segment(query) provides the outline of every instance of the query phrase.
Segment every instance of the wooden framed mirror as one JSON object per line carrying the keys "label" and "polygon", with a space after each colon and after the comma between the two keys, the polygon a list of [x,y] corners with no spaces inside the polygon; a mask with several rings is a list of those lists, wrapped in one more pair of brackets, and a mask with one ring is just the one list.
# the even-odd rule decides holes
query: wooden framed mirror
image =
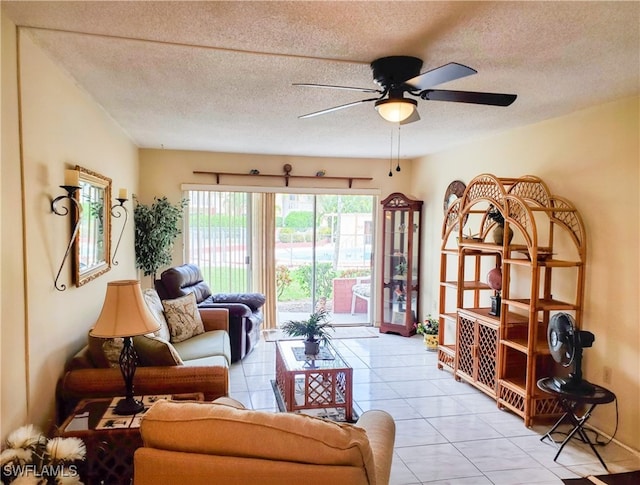
{"label": "wooden framed mirror", "polygon": [[74,244],[74,277],[76,286],[81,286],[110,270],[111,266],[111,253],[110,249],[111,235],[111,212],[110,207],[112,182],[110,178],[76,165],[79,175],[79,181],[80,189],[75,192],[74,196],[81,208],[80,215],[79,227]]}

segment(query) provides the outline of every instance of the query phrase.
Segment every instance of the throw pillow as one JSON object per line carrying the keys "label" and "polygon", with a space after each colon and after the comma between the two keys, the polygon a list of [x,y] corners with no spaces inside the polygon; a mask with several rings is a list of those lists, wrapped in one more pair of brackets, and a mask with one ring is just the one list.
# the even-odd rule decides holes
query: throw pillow
{"label": "throw pillow", "polygon": [[170,342],[181,342],[199,334],[204,333],[204,326],[198,310],[195,296],[191,293],[182,297],[171,300],[163,300],[162,303],[171,335]]}
{"label": "throw pillow", "polygon": [[119,357],[124,344],[122,338],[101,338],[88,335],[88,346],[91,359],[96,367],[103,368],[112,367],[116,368],[119,367]]}
{"label": "throw pillow", "polygon": [[139,359],[140,366],[168,366],[183,365],[184,363],[172,344],[166,340],[151,334],[148,335],[137,336],[133,338],[133,344]]}
{"label": "throw pillow", "polygon": [[143,296],[146,304],[148,308],[160,325],[160,329],[153,334],[169,342],[171,337],[168,325],[164,313],[163,305],[157,292],[153,289],[144,289]]}

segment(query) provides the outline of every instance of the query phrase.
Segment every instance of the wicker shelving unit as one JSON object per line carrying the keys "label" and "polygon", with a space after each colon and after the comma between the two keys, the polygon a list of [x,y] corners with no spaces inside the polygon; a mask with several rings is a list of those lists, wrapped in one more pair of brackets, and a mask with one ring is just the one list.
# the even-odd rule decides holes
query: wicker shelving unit
{"label": "wicker shelving unit", "polygon": [[[537,389],[537,379],[559,372],[548,352],[546,329],[551,315],[559,311],[571,313],[579,328],[582,321],[586,251],[586,238],[581,217],[573,205],[565,199],[551,194],[542,180],[536,177],[500,178],[490,174],[482,174],[472,180],[461,197],[451,204],[445,216],[442,233],[439,310],[440,324],[438,367],[451,371],[457,379],[466,380],[497,400],[498,406],[509,409],[522,417],[527,427],[537,419],[562,414],[555,400]],[[487,216],[490,206],[497,208],[505,219],[505,233],[510,227],[514,233],[513,241],[497,244],[491,240],[491,233],[496,223]],[[496,294],[485,281],[487,272],[494,267],[500,267],[502,272],[502,289],[499,315],[492,315],[490,298]],[[472,236],[463,235],[470,230],[478,232]]]}

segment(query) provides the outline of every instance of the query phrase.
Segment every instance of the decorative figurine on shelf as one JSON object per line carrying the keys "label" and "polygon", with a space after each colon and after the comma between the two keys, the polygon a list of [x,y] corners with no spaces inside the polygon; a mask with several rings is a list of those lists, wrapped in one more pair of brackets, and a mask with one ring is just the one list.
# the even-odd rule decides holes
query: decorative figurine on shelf
{"label": "decorative figurine on shelf", "polygon": [[249,173],[252,175],[259,175],[260,173],[260,171],[256,169],[251,169]]}
{"label": "decorative figurine on shelf", "polygon": [[502,275],[500,267],[496,267],[489,271],[487,275],[487,283],[491,289],[495,290],[495,295],[491,296],[491,308],[488,314],[495,316],[500,316],[501,306],[501,299],[500,292],[502,288]]}
{"label": "decorative figurine on shelf", "polygon": [[[503,215],[494,205],[490,205],[488,210],[487,215],[491,220],[495,221],[497,225],[492,234],[496,244],[503,245],[504,243],[504,224],[505,220]],[[507,244],[510,244],[513,237],[513,231],[509,226],[507,234]]]}
{"label": "decorative figurine on shelf", "polygon": [[407,264],[405,261],[401,261],[401,262],[397,264],[395,268],[397,275],[402,276],[406,274],[407,268]]}

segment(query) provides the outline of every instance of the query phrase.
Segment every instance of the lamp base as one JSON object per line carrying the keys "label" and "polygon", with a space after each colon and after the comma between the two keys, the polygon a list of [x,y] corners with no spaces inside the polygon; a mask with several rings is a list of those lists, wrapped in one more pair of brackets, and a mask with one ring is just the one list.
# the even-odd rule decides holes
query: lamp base
{"label": "lamp base", "polygon": [[114,409],[114,413],[120,415],[132,415],[140,412],[144,410],[144,406],[143,403],[131,397],[127,397],[120,400]]}
{"label": "lamp base", "polygon": [[491,308],[488,314],[494,316],[500,316],[501,304],[501,298],[499,294],[490,297],[491,303]]}

